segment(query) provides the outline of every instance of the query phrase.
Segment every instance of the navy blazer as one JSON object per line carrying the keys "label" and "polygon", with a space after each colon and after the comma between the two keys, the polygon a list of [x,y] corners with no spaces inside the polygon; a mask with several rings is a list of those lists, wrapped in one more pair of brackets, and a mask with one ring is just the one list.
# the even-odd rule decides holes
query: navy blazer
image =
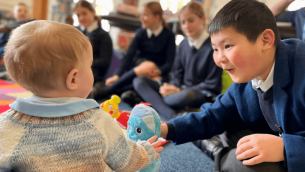
{"label": "navy blazer", "polygon": [[[282,137],[284,141],[284,145],[286,153],[286,159],[289,171],[301,171],[305,169],[305,90],[305,42],[294,39],[281,41],[276,50],[276,57],[274,70],[273,97],[273,102],[277,123],[282,127],[283,131]],[[218,96],[216,101],[212,104],[207,103],[202,105],[201,112],[193,113],[177,118],[171,120],[174,126],[175,136],[174,143],[179,144],[200,139],[208,139],[215,135],[223,133],[226,130],[237,129],[241,126],[245,125],[256,133],[269,133],[274,134],[268,125],[264,117],[260,108],[257,93],[252,87],[251,80],[250,82],[241,84],[233,83],[226,93]]]}

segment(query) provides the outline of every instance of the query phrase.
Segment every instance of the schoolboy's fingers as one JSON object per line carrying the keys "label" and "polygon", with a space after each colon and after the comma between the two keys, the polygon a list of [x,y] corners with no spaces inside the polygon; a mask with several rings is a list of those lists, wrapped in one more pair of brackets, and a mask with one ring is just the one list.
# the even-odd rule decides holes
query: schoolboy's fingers
{"label": "schoolboy's fingers", "polygon": [[163,147],[161,146],[156,148],[155,147],[155,152],[158,153],[162,151],[163,149]]}
{"label": "schoolboy's fingers", "polygon": [[156,154],[155,159],[161,158],[160,157],[160,155],[158,154]]}
{"label": "schoolboy's fingers", "polygon": [[138,143],[139,142],[142,140],[138,139]]}
{"label": "schoolboy's fingers", "polygon": [[263,157],[259,155],[257,156],[256,156],[250,159],[246,160],[243,161],[243,164],[246,165],[255,165],[263,162]]}
{"label": "schoolboy's fingers", "polygon": [[147,140],[147,143],[148,141],[151,145],[157,138],[157,135],[154,136]]}
{"label": "schoolboy's fingers", "polygon": [[155,148],[161,145],[162,141],[160,140],[157,141],[151,144],[154,148]]}
{"label": "schoolboy's fingers", "polygon": [[235,154],[237,155],[241,154],[246,151],[253,148],[253,146],[254,145],[250,144],[250,142],[246,142],[242,144],[237,147]]}
{"label": "schoolboy's fingers", "polygon": [[238,141],[237,146],[238,147],[242,144],[246,142],[249,142],[251,139],[251,135],[247,135],[249,136],[246,136],[242,138]]}
{"label": "schoolboy's fingers", "polygon": [[242,160],[254,157],[259,155],[259,152],[254,149],[250,149],[246,151],[245,151],[242,153],[236,156],[236,157],[238,160]]}

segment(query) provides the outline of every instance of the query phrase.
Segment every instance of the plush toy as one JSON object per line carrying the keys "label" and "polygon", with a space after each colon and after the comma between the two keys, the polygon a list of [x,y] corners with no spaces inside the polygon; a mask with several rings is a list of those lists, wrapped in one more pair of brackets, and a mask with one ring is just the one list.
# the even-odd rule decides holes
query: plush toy
{"label": "plush toy", "polygon": [[127,122],[129,118],[129,117],[125,112],[119,111],[119,107],[118,105],[121,101],[120,97],[116,96],[118,95],[113,95],[110,100],[107,100],[100,105],[105,111],[106,111],[121,124],[125,127],[126,130],[127,126]]}
{"label": "plush toy", "polygon": [[[135,106],[132,110],[128,121],[127,136],[129,138],[135,142],[137,142],[139,139],[143,141],[143,140],[147,140],[153,136],[156,135],[160,138],[161,128],[161,121],[159,116],[157,112],[152,108],[149,106],[144,105],[146,104],[140,104]],[[149,166],[146,168],[139,171],[140,172],[156,172],[159,170],[161,163],[161,158],[158,158]]]}

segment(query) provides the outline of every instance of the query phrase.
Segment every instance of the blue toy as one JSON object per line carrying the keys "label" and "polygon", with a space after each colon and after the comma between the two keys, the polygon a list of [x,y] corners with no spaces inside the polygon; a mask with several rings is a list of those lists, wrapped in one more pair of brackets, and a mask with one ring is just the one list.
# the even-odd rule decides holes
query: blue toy
{"label": "blue toy", "polygon": [[[156,135],[160,138],[161,128],[161,121],[159,116],[157,112],[152,108],[143,104],[139,104],[132,109],[128,122],[127,135],[127,137],[136,142],[140,139],[141,141],[146,140],[147,140],[153,136]],[[138,172],[156,172],[159,170],[161,163],[161,158],[158,158],[149,166],[144,169],[143,169]]]}

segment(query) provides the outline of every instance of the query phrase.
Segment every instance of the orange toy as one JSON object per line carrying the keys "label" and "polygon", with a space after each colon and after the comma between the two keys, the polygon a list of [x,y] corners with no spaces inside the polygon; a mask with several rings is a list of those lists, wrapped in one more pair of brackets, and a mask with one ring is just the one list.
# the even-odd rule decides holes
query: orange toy
{"label": "orange toy", "polygon": [[100,105],[105,111],[106,111],[114,118],[126,128],[127,128],[127,122],[129,119],[129,117],[125,112],[119,111],[119,109],[118,105],[121,101],[120,97],[116,96],[118,95],[113,95],[110,100],[107,100]]}

